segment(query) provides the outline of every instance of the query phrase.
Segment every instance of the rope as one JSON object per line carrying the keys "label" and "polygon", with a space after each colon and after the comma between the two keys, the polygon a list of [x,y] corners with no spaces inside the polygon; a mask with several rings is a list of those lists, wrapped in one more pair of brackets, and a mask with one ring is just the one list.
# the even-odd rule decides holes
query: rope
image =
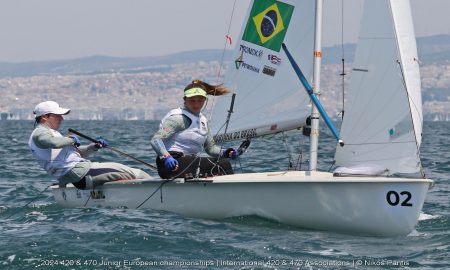
{"label": "rope", "polygon": [[[137,209],[139,208],[144,204],[151,198],[160,190],[162,189],[163,185],[164,185],[169,182],[171,182],[179,176],[183,174],[187,169],[191,167],[191,165],[195,162],[197,158],[199,159],[199,163],[197,169],[199,171],[201,158],[199,155],[196,155],[196,159],[195,157],[190,164],[179,173],[171,178],[167,180],[163,180],[163,181],[153,192],[140,204],[135,208]],[[161,203],[162,201],[162,192],[161,194]],[[198,178],[197,174],[196,177],[197,178]]]}
{"label": "rope", "polygon": [[[18,209],[21,210],[22,210],[36,200],[37,200],[38,196],[40,196],[41,195],[51,187],[51,185],[49,185],[29,202],[23,206]],[[16,214],[17,214],[17,212],[8,216],[6,219],[8,219],[15,215]]]}
{"label": "rope", "polygon": [[[144,204],[152,197],[153,197],[154,194],[161,189],[163,185],[167,183],[172,181],[172,179],[168,180],[163,180],[163,181],[155,191],[147,198],[140,204],[135,208],[137,209],[139,208]],[[161,199],[162,201],[162,198]]]}
{"label": "rope", "polygon": [[[144,204],[158,192],[166,183],[171,182],[179,176],[183,174],[195,161],[196,159],[194,158],[192,162],[185,168],[179,173],[171,178],[167,180],[163,180],[163,181],[154,192],[147,197],[143,202],[136,207],[137,210],[139,208]],[[161,195],[161,203],[162,201],[162,193]],[[199,159],[201,158],[197,155],[197,156]]]}
{"label": "rope", "polygon": [[331,172],[332,169],[335,164],[336,161],[334,159],[330,166],[328,170],[328,172]]}
{"label": "rope", "polygon": [[91,192],[88,198],[83,206],[83,207],[87,207],[86,206],[88,203],[92,195]]}

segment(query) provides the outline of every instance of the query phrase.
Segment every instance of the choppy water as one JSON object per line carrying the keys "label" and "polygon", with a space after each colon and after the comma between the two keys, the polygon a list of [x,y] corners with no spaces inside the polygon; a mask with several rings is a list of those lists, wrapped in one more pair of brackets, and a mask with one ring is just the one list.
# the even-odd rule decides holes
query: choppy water
{"label": "choppy water", "polygon": [[[90,209],[64,209],[56,205],[49,190],[41,193],[53,181],[37,164],[27,147],[28,137],[34,126],[30,121],[0,121],[0,269],[181,269],[378,269],[383,268],[398,269],[450,269],[450,213],[449,208],[450,182],[449,178],[450,168],[450,123],[442,122],[425,123],[422,159],[428,177],[435,180],[435,187],[429,191],[419,223],[414,231],[408,236],[390,238],[353,236],[296,228],[254,217],[236,218],[220,221],[187,218],[176,214],[146,210],[94,208]],[[154,161],[154,153],[150,150],[149,139],[157,126],[157,122],[131,121],[102,122],[66,121],[62,129],[73,128],[93,137],[100,135],[109,139],[111,145],[139,158],[150,162]],[[287,168],[285,147],[281,136],[277,135],[278,140],[261,139],[255,140],[241,165],[245,171]],[[332,156],[334,144],[324,131],[320,152],[322,157],[319,166],[322,170],[328,170]],[[105,150],[91,158],[97,160],[116,160],[132,166],[144,168],[134,162]],[[298,140],[293,134],[287,137],[295,140],[294,147],[298,148]],[[34,199],[28,207],[22,207]]]}

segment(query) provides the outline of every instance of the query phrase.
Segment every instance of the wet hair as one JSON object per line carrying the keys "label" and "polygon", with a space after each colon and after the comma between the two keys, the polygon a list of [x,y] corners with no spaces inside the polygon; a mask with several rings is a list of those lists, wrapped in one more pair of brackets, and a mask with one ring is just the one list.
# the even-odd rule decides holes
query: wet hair
{"label": "wet hair", "polygon": [[188,90],[192,88],[196,88],[197,87],[203,89],[209,95],[219,96],[222,95],[226,94],[230,92],[230,90],[222,84],[218,85],[211,85],[207,83],[200,80],[194,80],[184,88],[184,91]]}

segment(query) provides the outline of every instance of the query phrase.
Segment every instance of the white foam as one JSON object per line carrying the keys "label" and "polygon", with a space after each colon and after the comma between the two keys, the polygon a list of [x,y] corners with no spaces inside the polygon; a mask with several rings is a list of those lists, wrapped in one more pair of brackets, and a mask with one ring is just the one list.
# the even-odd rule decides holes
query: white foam
{"label": "white foam", "polygon": [[31,215],[36,216],[37,220],[39,221],[46,220],[48,217],[44,214],[40,212],[37,211],[33,211],[28,214],[26,215]]}
{"label": "white foam", "polygon": [[427,220],[432,219],[434,219],[440,217],[439,215],[431,215],[421,212],[419,216],[419,221]]}
{"label": "white foam", "polygon": [[415,229],[413,230],[406,236],[411,237],[425,236],[427,234],[423,233],[420,233],[416,230]]}
{"label": "white foam", "polygon": [[333,255],[349,255],[348,253],[344,252],[340,252],[336,250],[332,249],[326,249],[328,250],[319,251],[319,254],[322,255],[328,256]]}
{"label": "white foam", "polygon": [[13,262],[16,256],[15,254],[8,256],[7,258],[3,263],[3,265],[5,265]]}

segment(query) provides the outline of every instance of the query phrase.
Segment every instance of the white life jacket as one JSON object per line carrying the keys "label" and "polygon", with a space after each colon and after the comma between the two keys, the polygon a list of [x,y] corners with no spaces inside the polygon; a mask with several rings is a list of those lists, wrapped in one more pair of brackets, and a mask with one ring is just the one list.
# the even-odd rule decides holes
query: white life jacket
{"label": "white life jacket", "polygon": [[192,154],[196,155],[202,151],[207,138],[208,130],[207,122],[207,118],[201,113],[197,116],[184,109],[178,108],[170,111],[161,121],[160,128],[161,128],[165,120],[169,117],[173,115],[178,115],[182,114],[188,117],[191,121],[191,125],[186,129],[173,135],[172,137],[164,141],[167,150],[170,151],[182,152],[186,155]]}
{"label": "white life jacket", "polygon": [[[28,144],[33,154],[37,159],[40,165],[51,175],[57,177],[63,176],[69,171],[78,163],[85,160],[81,156],[75,147],[71,145],[63,147],[59,149],[43,149],[38,147],[34,142],[32,138],[36,130],[35,128],[30,137]],[[55,137],[63,137],[57,130],[50,129]]]}

